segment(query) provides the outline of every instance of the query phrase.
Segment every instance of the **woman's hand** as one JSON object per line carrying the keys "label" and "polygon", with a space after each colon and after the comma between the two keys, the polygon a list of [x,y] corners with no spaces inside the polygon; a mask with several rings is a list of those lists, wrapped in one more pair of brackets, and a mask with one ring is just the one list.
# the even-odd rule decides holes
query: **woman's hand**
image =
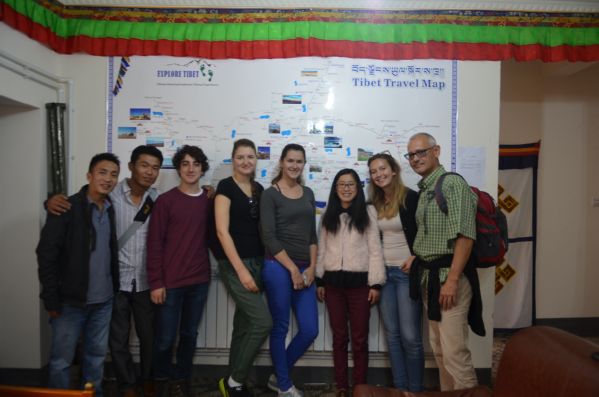
{"label": "woman's hand", "polygon": [[303,274],[306,276],[305,278],[306,284],[305,282],[305,287],[309,287],[314,281],[315,277],[315,265],[311,265],[305,270]]}
{"label": "woman's hand", "polygon": [[292,282],[294,290],[300,290],[304,288],[304,280],[302,274],[296,266],[294,266],[290,272]]}
{"label": "woman's hand", "polygon": [[323,302],[325,298],[325,287],[317,287],[317,297],[319,301]]}
{"label": "woman's hand", "polygon": [[377,289],[372,288],[369,290],[368,299],[369,303],[372,305],[378,303],[380,296],[380,291]]}
{"label": "woman's hand", "polygon": [[400,268],[403,272],[408,273],[409,273],[411,268],[412,264],[416,257],[412,255],[402,264]]}
{"label": "woman's hand", "polygon": [[257,293],[260,292],[259,289],[256,284],[254,279],[250,273],[244,265],[243,268],[238,271],[237,274],[241,284],[242,284],[245,289],[251,292]]}

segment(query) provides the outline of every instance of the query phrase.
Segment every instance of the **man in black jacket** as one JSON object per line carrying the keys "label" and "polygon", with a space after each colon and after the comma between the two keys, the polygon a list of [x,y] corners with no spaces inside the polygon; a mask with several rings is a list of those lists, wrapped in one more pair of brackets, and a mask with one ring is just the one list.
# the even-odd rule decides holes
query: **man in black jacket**
{"label": "man in black jacket", "polygon": [[91,159],[87,176],[88,184],[77,193],[69,197],[72,210],[62,216],[48,215],[36,252],[38,260],[38,273],[42,288],[40,296],[50,317],[53,335],[49,367],[49,387],[68,388],[70,384],[70,368],[80,334],[83,334],[82,383],[90,382],[94,384],[97,396],[102,396],[102,382],[104,362],[107,350],[108,335],[114,292],[118,286],[118,248],[115,229],[114,212],[108,195],[117,183],[119,171],[119,159],[111,153],[101,153]]}

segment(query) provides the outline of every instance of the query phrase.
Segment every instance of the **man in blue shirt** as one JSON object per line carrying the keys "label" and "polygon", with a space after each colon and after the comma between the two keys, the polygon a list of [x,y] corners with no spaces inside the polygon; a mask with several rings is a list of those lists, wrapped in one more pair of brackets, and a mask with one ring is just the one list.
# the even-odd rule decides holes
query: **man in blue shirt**
{"label": "man in blue shirt", "polygon": [[[152,369],[152,357],[154,330],[154,308],[151,301],[146,269],[146,244],[148,225],[153,202],[158,197],[158,191],[151,186],[156,182],[163,160],[163,155],[156,147],[148,145],[139,145],[132,152],[128,167],[132,174],[118,183],[110,195],[115,214],[116,229],[119,246],[119,287],[115,296],[109,338],[109,344],[114,372],[117,380],[119,390],[123,397],[134,397],[138,395],[136,387],[140,379],[143,383],[143,391],[146,396],[153,394]],[[139,341],[140,363],[140,378],[139,380],[129,347],[132,314],[135,321],[135,328]],[[64,195],[57,195],[48,200],[47,207],[49,212],[56,215],[66,212],[70,209],[70,203]]]}
{"label": "man in blue shirt", "polygon": [[88,184],[77,193],[68,198],[72,210],[60,216],[49,214],[43,228],[37,249],[38,273],[42,289],[40,296],[50,317],[52,332],[52,342],[49,366],[49,387],[67,389],[70,384],[70,369],[79,337],[83,333],[82,383],[93,382],[97,396],[103,396],[102,385],[103,371],[108,342],[108,335],[114,292],[118,286],[118,248],[116,236],[113,207],[108,196],[117,183],[120,163],[117,157],[110,153],[101,153],[91,159],[87,176]]}

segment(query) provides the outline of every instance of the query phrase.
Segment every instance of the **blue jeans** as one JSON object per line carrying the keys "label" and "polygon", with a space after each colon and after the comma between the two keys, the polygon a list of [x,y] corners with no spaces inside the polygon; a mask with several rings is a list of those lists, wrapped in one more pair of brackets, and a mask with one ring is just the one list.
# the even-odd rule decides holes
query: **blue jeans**
{"label": "blue jeans", "polygon": [[409,275],[397,267],[386,266],[387,281],[382,289],[380,303],[380,313],[385,327],[388,349],[392,370],[394,386],[399,389],[414,392],[423,391],[424,354],[422,340],[421,318],[422,314],[422,302],[412,300],[409,295]]}
{"label": "blue jeans", "polygon": [[[207,298],[209,282],[177,288],[166,289],[166,298],[164,304],[156,306],[155,317],[155,336],[153,362],[154,366],[154,378],[159,379],[189,379],[191,375],[194,354],[196,349],[197,331],[203,312]],[[177,338],[177,330],[179,330],[179,339],[176,356],[176,366],[172,364],[173,347]]]}
{"label": "blue jeans", "polygon": [[52,343],[49,364],[49,387],[56,388],[68,389],[70,385],[70,369],[75,353],[79,337],[83,333],[82,385],[88,382],[93,383],[97,396],[103,396],[102,384],[104,363],[108,347],[108,336],[113,300],[111,299],[103,303],[87,305],[83,308],[64,304],[59,316],[50,320],[52,331]]}
{"label": "blue jeans", "polygon": [[[262,273],[262,278],[273,322],[273,326],[270,335],[270,352],[275,372],[278,382],[278,388],[283,391],[288,390],[292,385],[289,373],[297,361],[311,345],[318,334],[318,317],[316,297],[316,288],[314,282],[310,287],[294,291],[289,271],[275,259],[265,259]],[[299,330],[285,349],[285,342],[286,336],[289,330],[290,308],[294,313]],[[299,268],[301,273],[306,269]]]}

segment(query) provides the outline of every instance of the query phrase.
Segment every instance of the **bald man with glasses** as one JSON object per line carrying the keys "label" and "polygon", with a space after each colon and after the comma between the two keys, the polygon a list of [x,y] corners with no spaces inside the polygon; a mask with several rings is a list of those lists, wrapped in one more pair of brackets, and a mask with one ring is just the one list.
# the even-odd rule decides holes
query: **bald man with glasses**
{"label": "bald man with glasses", "polygon": [[[457,175],[447,175],[441,187],[447,202],[448,210],[447,214],[440,209],[435,199],[435,186],[439,177],[447,172],[439,162],[440,148],[434,137],[427,133],[417,133],[410,138],[408,145],[408,152],[405,156],[413,170],[422,177],[419,183],[420,193],[416,217],[418,229],[414,244],[415,259],[410,272],[410,296],[416,299],[422,291],[423,300],[429,320],[429,339],[439,370],[441,391],[462,389],[475,386],[477,381],[468,344],[468,336],[469,314],[472,302],[480,302],[480,292],[474,263],[471,257],[472,248],[476,237],[475,219],[477,208],[477,198],[463,178]],[[469,320],[475,319],[485,332],[480,312]]]}

